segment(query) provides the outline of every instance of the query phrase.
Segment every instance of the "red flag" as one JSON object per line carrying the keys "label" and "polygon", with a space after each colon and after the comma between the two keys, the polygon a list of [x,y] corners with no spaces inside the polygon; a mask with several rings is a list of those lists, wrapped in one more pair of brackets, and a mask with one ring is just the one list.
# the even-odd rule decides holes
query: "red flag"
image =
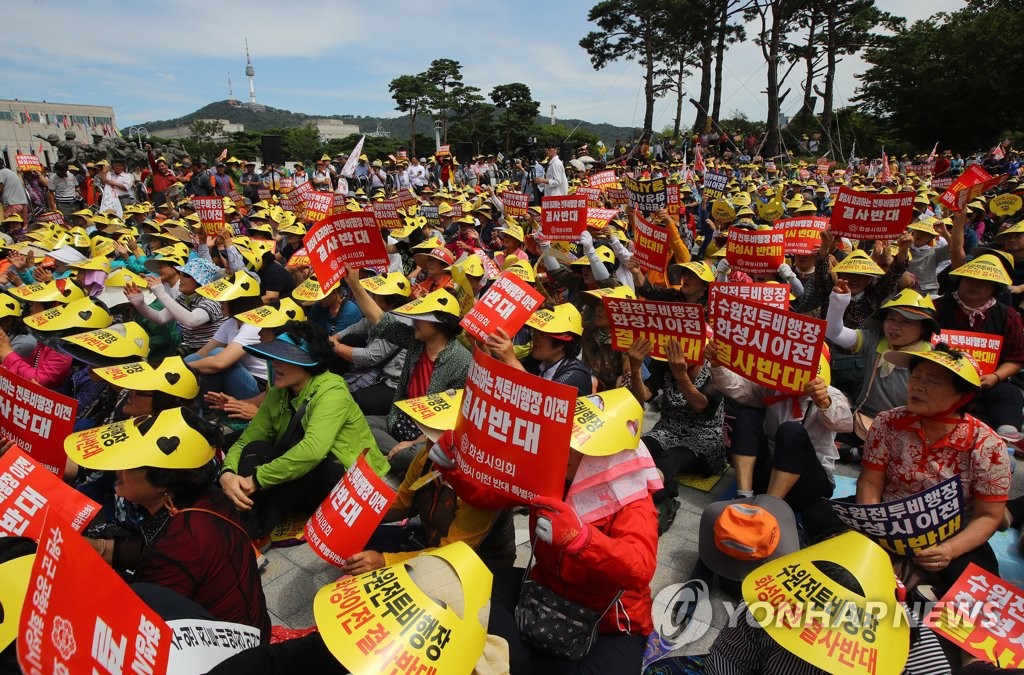
{"label": "red flag", "polygon": [[42,143],[40,143],[38,147],[37,152],[41,154],[42,152],[43,154],[44,150]]}
{"label": "red flag", "polygon": [[991,153],[995,159],[1003,159],[1005,155],[1001,142],[992,149]]}
{"label": "red flag", "polygon": [[887,155],[883,148],[882,164],[881,179],[886,182],[892,180],[891,171]]}
{"label": "red flag", "polygon": [[694,172],[699,172],[703,173],[705,170],[705,165],[703,157],[701,145],[700,147],[699,143],[696,147],[694,166]]}

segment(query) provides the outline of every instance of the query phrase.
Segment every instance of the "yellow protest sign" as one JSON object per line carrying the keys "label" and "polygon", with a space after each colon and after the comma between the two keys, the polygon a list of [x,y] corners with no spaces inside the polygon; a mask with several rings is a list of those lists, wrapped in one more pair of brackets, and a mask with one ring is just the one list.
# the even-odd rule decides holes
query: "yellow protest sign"
{"label": "yellow protest sign", "polygon": [[1011,193],[1005,193],[992,198],[989,203],[989,209],[994,215],[1001,216],[1013,215],[1019,211],[1024,203],[1019,195]]}
{"label": "yellow protest sign", "polygon": [[432,672],[459,675],[470,674],[484,649],[486,634],[484,609],[491,597],[492,574],[469,546],[459,541],[396,565],[385,567],[357,576],[348,576],[322,588],[314,598],[313,609],[317,626],[329,650],[348,671],[359,673]]}
{"label": "yellow protest sign", "polygon": [[394,404],[410,417],[430,440],[436,442],[445,430],[454,429],[463,397],[463,389],[458,389],[405,400],[398,401]]}
{"label": "yellow protest sign", "polygon": [[735,219],[736,215],[735,208],[723,198],[719,198],[712,204],[712,217],[717,222],[730,222]]}
{"label": "yellow protest sign", "polygon": [[641,424],[643,416],[643,408],[627,388],[618,388],[595,395],[577,397],[570,446],[582,454],[594,456],[602,456],[614,454],[622,450],[635,450],[639,442]]}
{"label": "yellow protest sign", "polygon": [[0,614],[0,650],[6,649],[14,640],[18,632],[23,602],[27,593],[32,569],[36,555],[30,554],[10,560],[0,565],[0,606],[3,610]]}
{"label": "yellow protest sign", "polygon": [[451,266],[450,271],[452,278],[456,283],[453,293],[459,303],[460,309],[460,316],[465,316],[473,306],[476,300],[475,295],[463,268],[460,264]]}

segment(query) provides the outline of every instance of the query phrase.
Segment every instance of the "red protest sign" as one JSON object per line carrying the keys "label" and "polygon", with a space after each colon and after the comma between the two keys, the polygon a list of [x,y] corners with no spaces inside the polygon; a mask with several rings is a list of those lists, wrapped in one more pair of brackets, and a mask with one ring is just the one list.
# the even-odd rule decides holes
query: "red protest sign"
{"label": "red protest sign", "polygon": [[653,346],[651,357],[660,360],[667,360],[667,343],[674,339],[680,341],[687,363],[698,363],[702,361],[706,335],[703,308],[700,304],[665,302],[636,299],[613,298],[605,296],[602,300],[610,325],[612,337],[612,349],[627,352],[634,342],[641,339],[649,340]]}
{"label": "red protest sign", "polygon": [[815,255],[820,248],[821,234],[828,226],[830,218],[819,216],[811,217],[797,217],[778,220],[774,224],[774,229],[781,229],[785,234],[785,253],[791,255]]}
{"label": "red protest sign", "polygon": [[43,531],[43,521],[47,510],[68,524],[77,532],[82,530],[100,510],[100,506],[85,495],[44,469],[17,446],[13,446],[0,459],[0,535],[5,536],[16,536],[32,538],[38,541]]}
{"label": "red protest sign", "polygon": [[488,279],[495,279],[501,274],[501,270],[491,256],[481,248],[473,248],[472,252],[479,256],[482,265],[485,271],[485,277]]}
{"label": "red protest sign", "polygon": [[455,460],[462,472],[487,487],[519,502],[528,503],[538,495],[561,498],[563,493],[577,389],[541,378],[500,362],[477,349],[469,369],[461,407],[455,430]]}
{"label": "red protest sign", "polygon": [[727,245],[726,258],[732,268],[749,274],[760,275],[777,273],[779,266],[785,261],[785,244],[786,234],[784,230],[748,230],[740,228],[730,228]]}
{"label": "red protest sign", "polygon": [[974,165],[966,168],[966,170],[951,183],[939,198],[940,203],[951,209],[959,210],[957,194],[972,186],[980,184],[991,178],[991,175],[979,165]]}
{"label": "red protest sign", "polygon": [[667,212],[674,217],[678,217],[682,208],[680,194],[680,186],[674,183],[672,184],[668,184],[666,188],[666,196],[667,200],[666,207]]}
{"label": "red protest sign", "polygon": [[60,394],[9,371],[0,369],[0,416],[4,421],[0,428],[0,437],[12,439],[37,462],[57,476],[63,476],[67,456],[63,449],[63,440],[73,432],[77,404],[77,400]]}
{"label": "red protest sign", "polygon": [[375,473],[366,461],[364,455],[360,455],[355,464],[349,469],[306,523],[305,530],[306,538],[311,548],[326,561],[338,566],[343,566],[346,558],[362,551],[373,533],[383,519],[396,496],[395,491]]}
{"label": "red protest sign", "polygon": [[618,179],[614,170],[605,170],[591,175],[588,180],[589,186],[594,187],[600,187],[617,183]]}
{"label": "red protest sign", "polygon": [[544,196],[542,200],[542,224],[544,236],[553,241],[561,240],[576,241],[586,228],[587,212],[587,203],[585,198],[570,195],[566,196]]}
{"label": "red protest sign", "polygon": [[913,217],[913,200],[916,196],[914,192],[891,194],[878,194],[854,191],[843,185],[837,194],[831,217],[831,230],[837,237],[844,236],[858,240],[890,240],[898,238],[903,233]]}
{"label": "red protest sign", "polygon": [[24,154],[18,153],[15,158],[18,171],[31,171],[42,172],[43,168],[40,160],[35,154]]}
{"label": "red protest sign", "polygon": [[373,218],[379,229],[399,229],[403,227],[403,221],[396,211],[399,207],[398,203],[391,199],[383,201],[371,203],[371,209]]}
{"label": "red protest sign", "polygon": [[971,562],[952,586],[926,617],[925,623],[935,631],[975,657],[1007,669],[1024,668],[1024,622],[1020,621],[1019,608],[1024,607],[1024,591]]}
{"label": "red protest sign", "polygon": [[290,177],[283,177],[278,180],[278,186],[280,190],[291,190],[293,186],[293,179]]}
{"label": "red protest sign", "polygon": [[528,214],[529,201],[530,201],[529,195],[522,193],[510,191],[505,191],[500,194],[500,198],[502,202],[506,217],[526,217]]}
{"label": "red protest sign", "polygon": [[817,375],[820,354],[823,346],[826,322],[720,293],[712,306],[713,326],[718,349],[717,361],[740,376],[771,389],[802,395],[804,386]]}
{"label": "red protest sign", "polygon": [[980,183],[968,187],[956,193],[956,203],[953,209],[959,211],[968,203],[977,197],[1005,182],[1009,178],[1008,174],[1002,174],[997,176],[991,177]]}
{"label": "red protest sign", "polygon": [[618,209],[610,209],[588,208],[587,213],[587,228],[601,229],[613,219],[618,217],[619,213]]}
{"label": "red protest sign", "polygon": [[953,177],[946,177],[944,178],[936,178],[931,181],[930,186],[932,189],[936,190],[949,188],[953,183]]}
{"label": "red protest sign", "polygon": [[257,188],[257,194],[260,201],[269,201],[272,197],[272,193],[270,189],[266,188]]}
{"label": "red protest sign", "polygon": [[63,225],[66,223],[62,213],[58,211],[50,211],[38,215],[35,219],[37,223],[44,223],[51,222]]}
{"label": "red protest sign", "polygon": [[29,582],[30,592],[22,609],[17,640],[17,657],[23,673],[166,673],[172,632],[156,612],[143,602],[85,540],[50,510],[46,518]]}
{"label": "red protest sign", "polygon": [[982,375],[994,373],[999,363],[999,358],[1003,344],[1003,337],[999,335],[965,331],[942,329],[940,333],[932,336],[931,342],[934,346],[943,341],[951,348],[969,355],[974,358],[981,370]]}
{"label": "red protest sign", "polygon": [[228,194],[228,196],[236,206],[236,209],[241,210],[245,207],[244,198],[237,190],[231,190]]}
{"label": "red protest sign", "polygon": [[305,214],[305,219],[311,223],[320,221],[330,215],[334,202],[334,193],[311,190],[305,194],[306,209]]}
{"label": "red protest sign", "polygon": [[347,195],[344,193],[333,193],[330,215],[335,215],[346,211],[347,205]]}
{"label": "red protest sign", "polygon": [[735,297],[776,308],[785,311],[789,310],[789,297],[791,290],[788,284],[759,283],[712,282],[709,288],[709,307],[713,310],[715,302],[720,295]]}
{"label": "red protest sign", "polygon": [[513,337],[523,326],[536,309],[543,303],[544,297],[532,287],[513,273],[506,271],[500,275],[487,291],[473,306],[459,324],[470,334],[481,340],[485,340],[500,328]]}
{"label": "red protest sign", "polygon": [[652,272],[663,273],[670,253],[668,244],[669,234],[667,228],[656,225],[646,220],[641,214],[637,213],[634,228],[634,253],[633,257],[645,272]]}
{"label": "red protest sign", "polygon": [[438,155],[450,155],[450,144],[446,144],[444,145],[440,145],[438,149],[435,154]]}
{"label": "red protest sign", "polygon": [[225,216],[223,199],[220,197],[192,197],[191,201],[196,213],[199,217],[204,231],[207,235],[216,235],[219,229],[223,227],[225,223]]}
{"label": "red protest sign", "polygon": [[419,200],[415,193],[409,188],[397,192],[394,198],[401,206],[408,209],[408,208],[419,204]]}
{"label": "red protest sign", "polygon": [[387,266],[389,262],[384,242],[371,214],[363,212],[347,212],[329,217],[312,226],[303,239],[311,265],[322,288],[325,292],[342,278],[344,264],[360,269],[380,265]]}
{"label": "red protest sign", "polygon": [[599,188],[593,187],[580,186],[576,188],[575,193],[576,196],[580,196],[586,198],[589,204],[594,204],[601,205],[603,197],[602,196],[602,192]]}

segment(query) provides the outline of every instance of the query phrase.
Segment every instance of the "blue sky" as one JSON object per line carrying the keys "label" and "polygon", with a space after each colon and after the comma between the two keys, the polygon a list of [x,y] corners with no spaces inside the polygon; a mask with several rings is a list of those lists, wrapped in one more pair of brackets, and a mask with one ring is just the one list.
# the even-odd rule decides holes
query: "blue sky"
{"label": "blue sky", "polygon": [[[595,72],[577,41],[591,29],[585,17],[593,2],[584,0],[406,1],[365,2],[309,0],[248,0],[243,3],[219,3],[208,0],[171,0],[161,3],[127,3],[104,0],[82,3],[59,0],[39,0],[5,4],[6,47],[0,55],[0,79],[5,97],[113,106],[119,126],[182,116],[212,101],[226,99],[229,70],[237,99],[248,100],[243,41],[247,35],[256,71],[256,96],[259,103],[310,114],[398,116],[386,85],[396,76],[422,72],[434,58],[452,58],[462,62],[465,82],[480,87],[485,96],[497,84],[519,81],[529,85],[545,116],[554,103],[557,116],[631,126],[643,122],[642,75],[636,64],[620,62]],[[726,57],[723,112],[741,111],[752,118],[764,118],[764,66],[758,48],[750,42],[734,47]],[[915,19],[964,6],[962,0],[878,0],[883,9]],[[841,62],[837,80],[837,105],[843,105],[855,90],[853,74],[864,67],[858,58]],[[655,108],[655,129],[672,124],[674,102],[662,99]],[[795,88],[782,112],[794,112],[799,103],[798,72],[788,82]],[[691,96],[699,89],[698,75],[687,80]],[[694,111],[687,105],[683,120],[692,120]]]}

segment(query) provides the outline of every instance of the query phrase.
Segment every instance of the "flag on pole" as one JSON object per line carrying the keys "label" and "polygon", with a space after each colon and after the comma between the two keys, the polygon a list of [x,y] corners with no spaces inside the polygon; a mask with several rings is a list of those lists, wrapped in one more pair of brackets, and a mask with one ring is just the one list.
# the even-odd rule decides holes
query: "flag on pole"
{"label": "flag on pole", "polygon": [[888,157],[883,147],[881,176],[882,181],[888,182],[892,180],[891,172]]}
{"label": "flag on pole", "polygon": [[931,162],[936,158],[937,154],[937,150],[939,143],[940,142],[936,142],[931,152],[928,157],[927,162]]}
{"label": "flag on pole", "polygon": [[693,168],[694,172],[698,172],[702,173],[706,170],[702,152],[701,144],[697,144],[695,152],[695,159]]}
{"label": "flag on pole", "polygon": [[854,140],[848,160],[848,165],[847,167],[848,171],[853,172],[855,168],[854,164],[856,156],[855,157],[856,149],[856,141]]}
{"label": "flag on pole", "polygon": [[365,138],[364,134],[357,143],[347,160],[341,171],[341,175],[347,178],[354,177],[354,172],[363,148]]}
{"label": "flag on pole", "polygon": [[1003,149],[1002,143],[998,143],[992,150],[991,153],[994,158],[1000,160],[1005,157],[1005,153]]}

